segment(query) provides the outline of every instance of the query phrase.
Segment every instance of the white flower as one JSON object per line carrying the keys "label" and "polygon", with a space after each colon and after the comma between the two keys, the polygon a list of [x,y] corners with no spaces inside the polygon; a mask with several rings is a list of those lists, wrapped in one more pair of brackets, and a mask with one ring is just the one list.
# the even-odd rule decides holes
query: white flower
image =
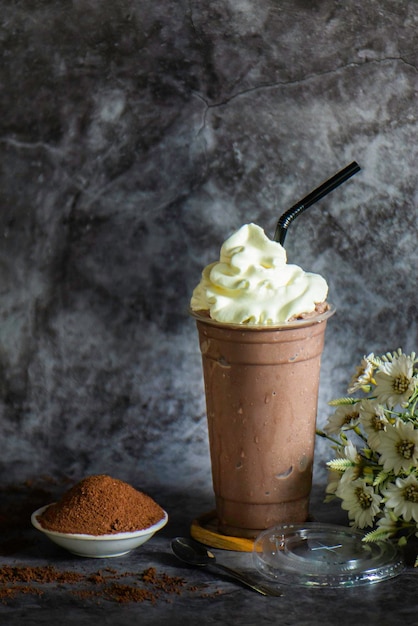
{"label": "white flower", "polygon": [[377,523],[378,527],[383,531],[391,535],[395,535],[399,527],[399,521],[393,511],[385,511],[384,517],[380,518]]}
{"label": "white flower", "polygon": [[325,502],[336,497],[340,499],[342,509],[347,511],[351,526],[362,528],[373,526],[373,530],[365,534],[365,542],[373,542],[399,536],[399,545],[405,545],[414,534],[418,536],[418,360],[415,353],[405,354],[399,349],[394,352],[389,352],[379,357],[371,353],[363,358],[348,386],[349,395],[361,391],[364,398],[349,396],[332,400],[328,404],[337,408],[333,416],[329,417],[326,427],[317,433],[328,438],[337,454],[335,458],[326,463],[330,471]]}
{"label": "white flower", "polygon": [[374,357],[373,352],[367,356],[368,357],[364,356],[359,367],[357,367],[356,371],[351,380],[348,389],[348,393],[353,393],[358,390],[368,386],[372,382],[374,369],[374,366],[370,359]]}
{"label": "white flower", "polygon": [[408,422],[406,423],[399,420],[394,425],[388,424],[385,430],[380,432],[380,440],[377,449],[381,456],[380,461],[383,465],[383,469],[387,472],[393,470],[395,474],[399,474],[402,470],[407,471],[413,466],[418,464],[418,430],[414,429],[413,423]]}
{"label": "white flower", "polygon": [[328,418],[328,421],[323,430],[328,434],[337,434],[341,429],[350,428],[356,425],[359,419],[359,409],[356,402],[356,404],[338,406],[334,414]]}
{"label": "white flower", "polygon": [[344,451],[343,456],[348,459],[354,463],[358,463],[360,460],[360,456],[355,445],[351,442],[353,441],[348,441],[347,445],[344,446]]}
{"label": "white flower", "polygon": [[394,484],[393,483],[385,490],[384,494],[387,499],[386,506],[393,509],[395,515],[402,517],[408,523],[412,518],[418,523],[418,481],[416,475],[411,474],[405,479],[397,478]]}
{"label": "white flower", "polygon": [[414,355],[408,356],[401,353],[396,355],[390,360],[381,363],[379,371],[375,375],[376,386],[375,391],[378,403],[383,404],[387,404],[389,408],[393,408],[398,404],[402,404],[408,401],[413,394],[415,390],[417,382],[413,375]]}
{"label": "white flower", "polygon": [[341,483],[349,483],[358,478],[362,471],[361,458],[356,448],[352,442],[348,441],[347,445],[342,448],[338,448],[337,453],[337,458],[327,463],[330,469],[328,475],[328,483],[326,489],[326,493],[330,500],[333,495],[340,497],[338,491],[341,490]]}
{"label": "white flower", "polygon": [[366,485],[362,479],[360,478],[349,482],[341,482],[337,490],[337,494],[342,500],[342,508],[348,511],[348,517],[352,520],[351,525],[361,528],[373,525],[373,521],[380,510],[381,496],[375,493],[372,486]]}
{"label": "white flower", "polygon": [[334,471],[330,471],[328,474],[328,483],[325,491],[328,496],[331,496],[335,495],[338,488],[340,482],[341,474],[338,472]]}
{"label": "white flower", "polygon": [[385,415],[383,406],[369,399],[363,399],[360,404],[360,422],[363,427],[366,434],[369,446],[373,449],[376,449],[380,441],[380,435],[383,430],[385,430],[388,421]]}

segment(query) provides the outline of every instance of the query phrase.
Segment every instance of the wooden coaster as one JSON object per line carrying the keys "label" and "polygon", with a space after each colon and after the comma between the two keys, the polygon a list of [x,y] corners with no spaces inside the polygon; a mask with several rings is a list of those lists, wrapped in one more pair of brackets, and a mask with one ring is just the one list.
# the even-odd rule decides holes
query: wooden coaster
{"label": "wooden coaster", "polygon": [[218,525],[216,511],[212,511],[193,520],[190,531],[193,538],[202,543],[211,547],[215,548],[245,552],[252,552],[254,544],[254,540],[252,539],[225,535],[218,532]]}

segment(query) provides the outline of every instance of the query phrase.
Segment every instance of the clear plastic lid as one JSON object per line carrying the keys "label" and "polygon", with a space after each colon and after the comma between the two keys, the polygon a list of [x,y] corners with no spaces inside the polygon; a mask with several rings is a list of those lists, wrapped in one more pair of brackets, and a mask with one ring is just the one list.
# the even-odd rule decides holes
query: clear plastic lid
{"label": "clear plastic lid", "polygon": [[270,528],[260,534],[254,542],[253,557],[257,569],[268,577],[282,584],[316,587],[349,587],[380,582],[392,578],[404,570],[404,561],[397,547],[389,541],[373,543],[363,542],[364,533],[358,530],[335,525],[313,522],[297,525],[289,524]]}

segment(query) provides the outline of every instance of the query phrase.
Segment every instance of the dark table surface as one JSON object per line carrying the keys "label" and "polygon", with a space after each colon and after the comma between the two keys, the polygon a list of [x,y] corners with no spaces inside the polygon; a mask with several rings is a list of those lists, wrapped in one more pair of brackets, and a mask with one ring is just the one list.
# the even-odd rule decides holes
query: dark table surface
{"label": "dark table surface", "polygon": [[[281,584],[282,597],[264,597],[226,578],[218,577],[204,569],[194,569],[177,561],[171,550],[171,539],[178,535],[189,535],[191,520],[210,504],[208,500],[170,494],[164,495],[164,506],[169,514],[169,524],[147,543],[122,557],[98,559],[76,557],[58,547],[30,525],[30,513],[40,506],[50,502],[51,492],[36,483],[2,488],[0,521],[1,534],[0,547],[1,580],[0,624],[14,625],[73,624],[122,624],[126,626],[170,623],[193,624],[228,624],[251,625],[275,624],[301,626],[319,623],[323,626],[351,624],[375,624],[381,626],[400,623],[418,626],[418,570],[408,564],[413,554],[406,553],[407,564],[404,571],[394,578],[377,584],[341,589],[311,589]],[[254,568],[251,553],[213,550],[220,562],[242,570],[260,579]],[[330,509],[323,509],[319,493],[312,496],[317,521],[330,521]],[[28,572],[43,573],[45,567],[54,567],[51,583],[28,580]],[[140,587],[146,589],[149,595],[143,600],[134,595]],[[144,582],[143,574],[153,567],[153,582]],[[131,601],[121,601],[120,590],[126,593],[133,589]],[[11,572],[20,582],[6,582],[5,572]]]}

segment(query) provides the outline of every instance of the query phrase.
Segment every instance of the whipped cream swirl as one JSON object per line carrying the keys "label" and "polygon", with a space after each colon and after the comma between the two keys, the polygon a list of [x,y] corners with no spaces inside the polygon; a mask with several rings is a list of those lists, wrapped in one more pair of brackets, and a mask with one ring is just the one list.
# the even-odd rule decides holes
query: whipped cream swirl
{"label": "whipped cream swirl", "polygon": [[317,274],[306,272],[297,265],[288,264],[285,249],[277,242],[270,240],[265,234],[262,228],[254,224],[248,224],[243,226],[226,240],[221,248],[219,261],[210,264],[203,270],[201,280],[193,292],[190,305],[193,311],[207,311],[212,319],[226,323],[260,325],[274,325],[284,323],[295,317],[315,311],[316,305],[325,301],[329,289],[324,278]]}

